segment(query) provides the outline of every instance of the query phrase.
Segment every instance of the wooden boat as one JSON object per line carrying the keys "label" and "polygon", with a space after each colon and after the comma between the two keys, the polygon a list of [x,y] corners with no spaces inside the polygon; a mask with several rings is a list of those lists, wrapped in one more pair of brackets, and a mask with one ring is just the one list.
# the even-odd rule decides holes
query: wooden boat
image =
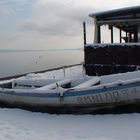
{"label": "wooden boat", "polygon": [[77,78],[73,79],[63,78],[65,79],[50,79],[28,80],[13,80],[13,81],[0,84],[0,105],[4,107],[13,107],[26,109],[34,111],[38,111],[52,113],[66,113],[81,114],[90,113],[94,114],[99,113],[99,114],[110,113],[133,112],[140,110],[140,78],[137,77],[140,76],[140,72],[138,71],[136,72],[132,72],[121,74],[111,75],[98,77],[94,77],[84,76],[78,79]]}

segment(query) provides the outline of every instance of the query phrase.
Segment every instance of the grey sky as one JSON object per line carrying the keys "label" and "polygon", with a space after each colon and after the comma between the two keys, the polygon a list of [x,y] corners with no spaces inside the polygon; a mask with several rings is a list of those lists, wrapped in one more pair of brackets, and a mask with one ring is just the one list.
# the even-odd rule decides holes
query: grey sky
{"label": "grey sky", "polygon": [[137,5],[140,5],[140,0],[116,0],[118,1],[110,0],[75,0],[62,0],[64,1],[58,0],[0,0],[0,18],[1,16],[0,28],[1,32],[0,33],[0,49],[47,49],[54,48],[52,49],[59,48],[78,48],[82,47],[83,43],[82,28],[82,21],[86,21],[88,24],[88,42],[92,42],[93,36],[93,20],[87,16],[90,13],[106,10]]}

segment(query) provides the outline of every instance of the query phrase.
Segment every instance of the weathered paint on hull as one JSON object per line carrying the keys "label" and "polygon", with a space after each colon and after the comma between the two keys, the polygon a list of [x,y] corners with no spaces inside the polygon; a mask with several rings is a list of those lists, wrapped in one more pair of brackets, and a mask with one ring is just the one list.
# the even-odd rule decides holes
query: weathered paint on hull
{"label": "weathered paint on hull", "polygon": [[5,107],[12,108],[18,108],[28,110],[34,112],[46,112],[52,114],[108,114],[113,113],[111,114],[126,113],[130,113],[139,112],[140,114],[140,100],[138,101],[130,102],[114,104],[102,104],[98,105],[80,106],[67,106],[69,105],[61,106],[54,106],[42,105],[44,106],[33,105],[18,103],[8,103],[4,101],[0,101],[0,107],[5,108]]}

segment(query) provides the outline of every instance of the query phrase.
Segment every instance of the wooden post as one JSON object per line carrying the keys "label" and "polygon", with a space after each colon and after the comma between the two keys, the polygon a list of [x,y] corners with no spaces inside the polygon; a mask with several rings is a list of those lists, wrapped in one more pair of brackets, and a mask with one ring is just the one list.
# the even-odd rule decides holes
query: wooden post
{"label": "wooden post", "polygon": [[130,42],[132,42],[132,33],[130,33]]}
{"label": "wooden post", "polygon": [[134,42],[138,42],[138,29],[137,25],[135,25],[134,30]]}
{"label": "wooden post", "polygon": [[83,28],[84,40],[84,47],[86,44],[86,24],[87,23],[83,22]]}
{"label": "wooden post", "polygon": [[125,41],[127,44],[128,40],[128,33],[126,31],[126,37]]}
{"label": "wooden post", "polygon": [[126,39],[128,37],[128,33],[126,31]]}
{"label": "wooden post", "polygon": [[101,43],[101,29],[100,25],[97,25],[97,43]]}
{"label": "wooden post", "polygon": [[111,25],[109,25],[109,29],[111,30],[111,43],[113,43],[113,26]]}
{"label": "wooden post", "polygon": [[132,42],[132,34],[130,32],[128,35],[128,42]]}
{"label": "wooden post", "polygon": [[122,43],[122,31],[120,27],[120,43]]}
{"label": "wooden post", "polygon": [[113,26],[111,26],[111,43],[113,43]]}

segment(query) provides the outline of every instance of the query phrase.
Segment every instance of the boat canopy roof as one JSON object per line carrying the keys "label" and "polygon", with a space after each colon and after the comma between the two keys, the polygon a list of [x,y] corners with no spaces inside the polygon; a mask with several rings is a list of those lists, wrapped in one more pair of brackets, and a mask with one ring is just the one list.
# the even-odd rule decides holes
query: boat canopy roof
{"label": "boat canopy roof", "polygon": [[114,27],[120,28],[127,32],[134,32],[134,26],[138,25],[139,27],[140,25],[140,6],[136,6],[132,7],[127,7],[125,8],[117,9],[106,11],[95,13],[89,14],[89,16],[96,19],[96,23],[99,25],[107,25],[105,24],[112,26],[116,26]]}
{"label": "boat canopy roof", "polygon": [[[95,13],[89,14],[90,17],[94,18],[95,26],[95,35],[94,42],[97,43],[101,43],[101,37],[100,26],[104,25],[108,25],[110,30],[111,30],[111,43],[113,43],[113,28],[111,27],[115,27],[122,31],[126,32],[126,37],[124,38],[125,42],[140,42],[140,35],[139,37],[140,31],[140,5],[136,6],[130,7],[128,7],[117,9],[111,10]],[[120,34],[120,44],[122,37],[120,32]],[[129,38],[128,36],[129,33]]]}
{"label": "boat canopy roof", "polygon": [[[110,17],[119,16],[130,15],[134,15],[138,13],[140,13],[140,6],[135,6],[133,7],[129,7],[117,9],[110,10],[106,11],[100,12],[89,14],[89,16],[95,18],[95,17],[98,18],[103,18]],[[138,15],[139,16],[140,18],[140,15]]]}

